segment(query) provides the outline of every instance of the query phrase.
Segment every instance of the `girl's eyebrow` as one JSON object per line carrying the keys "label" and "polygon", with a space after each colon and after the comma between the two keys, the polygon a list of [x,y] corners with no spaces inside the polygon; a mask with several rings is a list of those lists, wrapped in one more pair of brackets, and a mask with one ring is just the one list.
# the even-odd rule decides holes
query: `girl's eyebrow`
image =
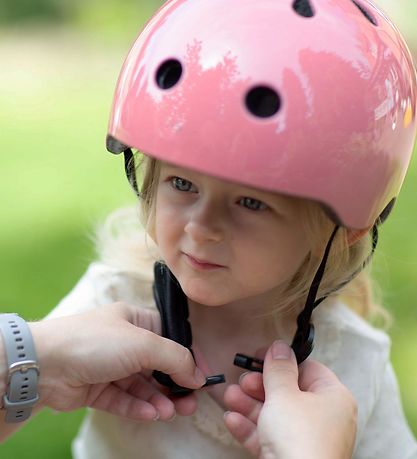
{"label": "girl's eyebrow", "polygon": [[188,170],[182,167],[167,163],[162,163],[161,167],[161,171],[166,172],[166,171],[170,172],[175,171],[180,171],[183,173],[188,173],[188,172],[192,173],[192,171],[188,171]]}

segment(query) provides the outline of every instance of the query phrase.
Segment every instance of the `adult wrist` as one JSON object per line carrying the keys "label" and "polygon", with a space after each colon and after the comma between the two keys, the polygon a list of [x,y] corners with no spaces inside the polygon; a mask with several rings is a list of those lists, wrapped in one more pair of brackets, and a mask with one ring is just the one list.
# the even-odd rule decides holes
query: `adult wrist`
{"label": "adult wrist", "polygon": [[0,334],[2,341],[3,360],[0,367],[2,376],[1,386],[2,390],[0,393],[2,409],[5,410],[5,423],[11,423],[22,422],[29,418],[33,408],[39,400],[37,389],[39,370],[36,352],[30,329],[27,323],[16,314],[0,314]]}
{"label": "adult wrist", "polygon": [[37,406],[41,408],[49,406],[50,399],[61,385],[63,374],[63,367],[62,362],[65,358],[62,352],[69,347],[57,340],[64,336],[57,327],[51,320],[41,320],[39,321],[29,322],[28,325],[31,331],[38,358],[39,365],[41,370],[38,382],[38,392],[40,399]]}

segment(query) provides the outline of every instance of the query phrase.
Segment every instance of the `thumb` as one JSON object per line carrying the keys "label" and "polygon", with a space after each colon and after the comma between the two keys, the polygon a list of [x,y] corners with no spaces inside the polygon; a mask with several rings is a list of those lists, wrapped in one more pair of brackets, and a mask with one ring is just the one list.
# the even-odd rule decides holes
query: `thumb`
{"label": "thumb", "polygon": [[130,348],[135,354],[135,360],[140,368],[145,368],[151,370],[157,370],[170,375],[175,382],[182,386],[193,388],[200,388],[205,382],[205,378],[202,372],[196,365],[193,357],[189,349],[172,340],[162,337],[147,330],[132,326],[131,330],[132,334],[132,342],[135,341],[136,345]]}
{"label": "thumb", "polygon": [[288,344],[280,340],[274,342],[268,350],[265,358],[263,370],[263,378],[266,401],[272,394],[277,393],[277,389],[291,391],[298,390],[298,368],[295,356],[293,351]]}

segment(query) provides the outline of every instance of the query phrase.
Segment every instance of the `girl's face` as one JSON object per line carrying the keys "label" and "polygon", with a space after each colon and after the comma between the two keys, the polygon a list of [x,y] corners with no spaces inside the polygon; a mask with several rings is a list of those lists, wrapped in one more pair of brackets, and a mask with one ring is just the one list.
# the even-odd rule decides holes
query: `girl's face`
{"label": "girl's face", "polygon": [[163,258],[179,282],[187,297],[198,303],[210,306],[226,305],[244,299],[261,295],[260,302],[272,301],[283,286],[291,280],[310,250],[303,228],[299,201],[280,195],[224,181],[184,168],[162,162],[156,197],[154,234]]}

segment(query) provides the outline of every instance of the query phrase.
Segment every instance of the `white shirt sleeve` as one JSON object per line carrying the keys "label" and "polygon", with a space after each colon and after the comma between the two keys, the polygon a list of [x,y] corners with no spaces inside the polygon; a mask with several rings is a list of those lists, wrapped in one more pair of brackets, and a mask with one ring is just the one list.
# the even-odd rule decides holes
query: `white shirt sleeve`
{"label": "white shirt sleeve", "polygon": [[391,363],[387,362],[380,388],[379,397],[368,420],[354,455],[354,459],[417,459],[417,443],[411,432],[406,420],[402,409],[398,387]]}

